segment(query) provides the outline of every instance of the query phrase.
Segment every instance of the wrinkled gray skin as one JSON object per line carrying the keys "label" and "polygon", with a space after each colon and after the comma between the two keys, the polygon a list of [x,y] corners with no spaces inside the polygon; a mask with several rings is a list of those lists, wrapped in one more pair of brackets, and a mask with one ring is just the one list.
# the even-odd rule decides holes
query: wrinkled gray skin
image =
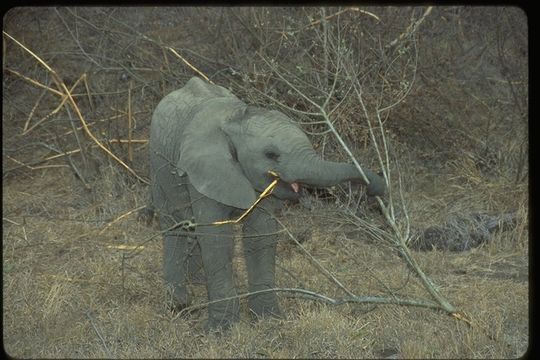
{"label": "wrinkled gray skin", "polygon": [[[250,292],[275,287],[275,270],[276,236],[271,234],[278,230],[276,222],[268,212],[275,211],[284,199],[295,200],[300,196],[295,185],[330,186],[346,181],[363,182],[357,169],[351,164],[323,161],[315,152],[306,135],[282,113],[248,106],[223,87],[212,85],[194,76],[184,87],[169,94],[159,103],[152,117],[150,144],[153,206],[158,212],[162,229],[170,228],[176,222],[193,219],[197,223],[206,224],[214,221],[235,218],[254,203],[259,193],[273,180],[267,171],[272,170],[280,174],[280,180],[271,197],[266,198],[243,222],[243,246],[246,259]],[[173,230],[164,236],[164,276],[175,306],[186,306],[190,301],[185,284],[190,281],[205,281],[210,301],[236,295],[232,271],[233,233],[232,225],[198,226],[194,233]],[[239,318],[239,300],[230,300],[209,305],[209,328],[227,327]],[[275,293],[270,292],[248,298],[249,307],[256,316],[281,315]],[[382,195],[386,188],[381,178],[369,170],[364,170],[370,182],[367,190],[369,195]]]}

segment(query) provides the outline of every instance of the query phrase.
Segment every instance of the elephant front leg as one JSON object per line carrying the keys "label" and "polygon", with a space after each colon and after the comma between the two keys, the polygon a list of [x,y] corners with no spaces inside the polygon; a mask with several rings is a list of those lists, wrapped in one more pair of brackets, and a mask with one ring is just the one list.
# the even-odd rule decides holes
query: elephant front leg
{"label": "elephant front leg", "polygon": [[[277,242],[277,222],[267,213],[257,208],[248,218],[244,226],[244,235],[243,244],[248,276],[249,292],[253,292],[275,288],[275,261]],[[250,296],[248,300],[250,309],[257,317],[269,315],[276,317],[281,317],[282,315],[275,292],[267,292]]]}
{"label": "elephant front leg", "polygon": [[[222,328],[227,328],[239,319],[239,302],[234,284],[232,264],[234,246],[233,239],[233,227],[230,223],[225,225],[199,225],[196,229],[197,237],[201,252],[203,265],[205,271],[208,296],[210,303],[208,309],[209,317],[207,327],[211,329]],[[217,202],[202,195],[195,190],[193,186],[189,186],[192,203],[193,214],[197,223],[208,224],[218,220],[231,219],[234,209]],[[229,300],[218,301],[223,299]]]}
{"label": "elephant front leg", "polygon": [[225,299],[229,299],[212,303],[208,307],[208,328],[212,329],[219,328],[228,328],[239,319],[239,303],[234,285],[234,281],[232,265],[233,253],[233,232],[232,225],[209,226],[202,226],[197,228],[197,232],[205,234],[199,237],[199,242],[202,254],[202,258],[206,276],[208,297],[210,302]]}

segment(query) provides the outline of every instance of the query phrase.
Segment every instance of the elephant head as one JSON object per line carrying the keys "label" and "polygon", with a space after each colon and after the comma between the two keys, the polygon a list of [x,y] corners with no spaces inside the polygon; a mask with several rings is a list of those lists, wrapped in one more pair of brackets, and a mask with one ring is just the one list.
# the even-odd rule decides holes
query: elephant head
{"label": "elephant head", "polygon": [[[323,160],[317,155],[305,133],[284,114],[246,105],[231,94],[225,97],[213,98],[198,104],[193,112],[193,118],[186,127],[182,135],[178,167],[187,173],[193,186],[202,194],[229,206],[245,209],[252,205],[257,198],[256,191],[262,191],[273,180],[267,171],[272,170],[278,174],[280,179],[272,194],[281,199],[298,199],[302,185],[321,187],[330,186],[346,181],[352,181],[364,184],[362,177],[353,164],[335,162]],[[364,170],[369,182],[367,189],[368,195],[382,195],[386,188],[384,181],[372,171]]]}

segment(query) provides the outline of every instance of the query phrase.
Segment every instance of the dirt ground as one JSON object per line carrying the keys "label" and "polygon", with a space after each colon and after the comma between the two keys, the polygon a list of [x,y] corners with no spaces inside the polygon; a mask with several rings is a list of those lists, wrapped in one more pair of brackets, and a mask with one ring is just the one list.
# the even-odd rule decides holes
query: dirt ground
{"label": "dirt ground", "polygon": [[[528,158],[528,59],[526,14],[517,8],[434,7],[429,13],[425,8],[360,8],[367,13],[339,8],[145,8],[14,8],[4,15],[3,76],[3,340],[5,352],[16,358],[511,358],[523,356],[529,346],[529,229]],[[437,310],[419,307],[349,303],[335,306],[279,293],[284,318],[253,321],[242,299],[241,321],[224,335],[205,334],[202,329],[206,308],[181,316],[169,311],[161,270],[161,241],[157,224],[138,221],[136,211],[147,203],[148,185],[134,177],[148,178],[148,130],[151,114],[160,98],[195,74],[191,66],[231,89],[244,101],[274,107],[261,93],[271,94],[290,106],[305,110],[307,105],[280,87],[279,78],[265,71],[256,54],[278,50],[284,69],[299,68],[297,86],[308,84],[322,58],[307,62],[300,52],[326,53],[315,45],[307,50],[305,41],[328,39],[308,33],[322,15],[329,30],[338,23],[351,49],[365,49],[366,59],[377,52],[377,45],[405,41],[406,28],[415,32],[413,46],[395,52],[395,62],[358,59],[363,78],[374,87],[365,87],[369,104],[377,104],[377,94],[398,90],[414,63],[414,76],[406,79],[411,88],[384,120],[392,155],[392,170],[400,168],[400,183],[395,176],[391,185],[401,189],[406,207],[395,207],[401,221],[409,220],[414,234],[457,215],[484,211],[491,214],[516,213],[513,228],[494,231],[487,242],[459,253],[439,249],[411,253],[442,295],[472,321],[470,325]],[[368,230],[389,228],[376,204],[366,202],[361,192],[350,191],[347,185],[331,189],[330,197],[313,192],[298,204],[289,204],[277,217],[305,249],[352,292],[358,295],[431,299],[423,286],[397,254]],[[279,287],[307,289],[339,300],[345,296],[283,231],[278,245],[277,282]],[[357,154],[377,168],[367,129],[355,118],[359,108],[353,100],[337,114],[336,126]],[[50,66],[72,91],[92,134],[123,161],[124,166],[100,149],[84,129],[74,107],[61,106],[53,74],[15,40]],[[304,126],[319,151],[329,157],[343,156],[332,138],[311,133],[319,128],[312,123]],[[246,291],[246,275],[238,241],[235,269],[240,294]],[[206,301],[205,286],[191,286],[196,305]],[[416,62],[403,59],[409,50],[417,53]],[[166,51],[173,46],[184,60]],[[133,138],[131,146],[115,140]],[[370,225],[359,223],[354,213]]]}

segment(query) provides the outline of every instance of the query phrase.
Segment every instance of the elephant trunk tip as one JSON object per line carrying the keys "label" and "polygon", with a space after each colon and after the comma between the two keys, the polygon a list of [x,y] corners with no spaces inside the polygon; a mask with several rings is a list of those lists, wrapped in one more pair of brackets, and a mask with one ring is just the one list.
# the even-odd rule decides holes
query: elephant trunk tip
{"label": "elephant trunk tip", "polygon": [[369,178],[370,182],[367,188],[367,194],[370,196],[382,196],[386,193],[387,189],[387,187],[384,180],[378,176],[372,176]]}

